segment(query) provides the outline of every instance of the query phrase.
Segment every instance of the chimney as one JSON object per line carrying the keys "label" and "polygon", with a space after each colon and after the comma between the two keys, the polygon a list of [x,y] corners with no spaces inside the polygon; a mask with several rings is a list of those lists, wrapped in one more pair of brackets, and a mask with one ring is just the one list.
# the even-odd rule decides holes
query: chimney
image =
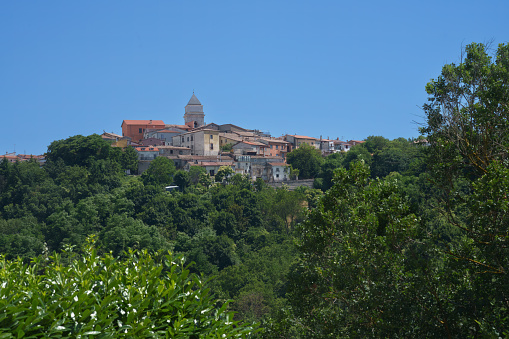
{"label": "chimney", "polygon": [[150,124],[152,124],[152,118],[150,121]]}

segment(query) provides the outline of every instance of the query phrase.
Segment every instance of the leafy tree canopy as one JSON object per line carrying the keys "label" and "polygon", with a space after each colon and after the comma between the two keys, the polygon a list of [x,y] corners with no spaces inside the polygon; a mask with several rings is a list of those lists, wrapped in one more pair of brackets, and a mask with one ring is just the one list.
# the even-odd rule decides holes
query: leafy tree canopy
{"label": "leafy tree canopy", "polygon": [[320,150],[317,149],[312,146],[303,143],[300,147],[287,154],[287,162],[294,168],[299,170],[299,177],[303,179],[307,179],[316,177],[320,170],[320,166],[323,161]]}

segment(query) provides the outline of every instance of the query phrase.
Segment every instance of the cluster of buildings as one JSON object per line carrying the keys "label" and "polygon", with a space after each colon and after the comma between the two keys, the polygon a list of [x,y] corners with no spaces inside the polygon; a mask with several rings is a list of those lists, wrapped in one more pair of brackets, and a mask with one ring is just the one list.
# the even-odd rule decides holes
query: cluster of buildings
{"label": "cluster of buildings", "polygon": [[177,168],[187,170],[192,166],[202,166],[212,177],[221,166],[230,166],[234,172],[247,175],[253,179],[260,178],[268,182],[286,181],[291,177],[286,162],[286,154],[299,147],[303,144],[308,144],[320,150],[324,156],[337,152],[347,152],[353,145],[363,142],[353,140],[345,142],[338,139],[333,140],[296,135],[285,135],[277,138],[258,130],[247,129],[231,124],[225,124],[205,123],[205,116],[203,106],[194,93],[185,108],[184,124],[166,124],[161,120],[124,120],[121,125],[122,131],[122,136],[111,133],[103,133],[102,138],[114,141],[113,145],[119,147],[133,146],[138,154],[139,164],[139,175],[148,168],[151,161],[157,157],[163,156],[173,161]]}
{"label": "cluster of buildings", "polygon": [[4,160],[4,159],[11,163],[33,160],[37,161],[40,165],[44,164],[46,160],[44,155],[36,155],[18,154],[15,152],[10,152],[12,153],[7,153],[4,155],[0,155],[0,162]]}

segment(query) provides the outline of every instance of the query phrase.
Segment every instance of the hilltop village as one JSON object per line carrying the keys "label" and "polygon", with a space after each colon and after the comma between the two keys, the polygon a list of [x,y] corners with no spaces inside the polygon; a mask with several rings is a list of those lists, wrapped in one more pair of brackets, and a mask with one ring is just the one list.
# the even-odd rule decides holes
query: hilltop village
{"label": "hilltop village", "polygon": [[221,166],[229,166],[237,173],[247,175],[254,180],[260,178],[267,182],[289,181],[289,172],[285,155],[305,143],[320,150],[323,156],[338,152],[346,152],[353,146],[364,141],[355,140],[345,141],[310,137],[302,135],[286,135],[279,137],[274,137],[258,130],[244,128],[231,124],[205,123],[205,114],[202,104],[194,93],[185,107],[184,124],[167,124],[160,120],[123,120],[121,125],[122,135],[103,132],[102,137],[113,142],[112,146],[121,147],[133,146],[137,153],[139,162],[138,174],[142,173],[148,168],[151,161],[160,156],[166,157],[174,162],[177,169],[189,170],[190,166],[199,166],[204,168],[211,176],[215,175]]}

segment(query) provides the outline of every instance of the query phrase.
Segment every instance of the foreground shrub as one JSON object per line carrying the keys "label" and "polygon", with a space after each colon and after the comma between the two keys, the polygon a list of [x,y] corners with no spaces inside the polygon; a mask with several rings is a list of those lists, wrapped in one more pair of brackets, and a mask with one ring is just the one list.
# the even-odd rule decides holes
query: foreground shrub
{"label": "foreground shrub", "polygon": [[233,321],[233,312],[227,312],[227,303],[219,303],[210,296],[206,281],[194,274],[190,274],[182,258],[174,258],[171,253],[150,255],[146,252],[129,251],[125,259],[117,260],[110,254],[98,256],[92,240],[85,246],[83,255],[78,255],[67,249],[62,255],[58,254],[48,257],[39,256],[28,265],[23,263],[21,259],[10,261],[0,256],[0,338],[82,337],[95,338],[120,337],[222,338],[227,337],[246,337],[257,330],[252,326],[246,326]]}

